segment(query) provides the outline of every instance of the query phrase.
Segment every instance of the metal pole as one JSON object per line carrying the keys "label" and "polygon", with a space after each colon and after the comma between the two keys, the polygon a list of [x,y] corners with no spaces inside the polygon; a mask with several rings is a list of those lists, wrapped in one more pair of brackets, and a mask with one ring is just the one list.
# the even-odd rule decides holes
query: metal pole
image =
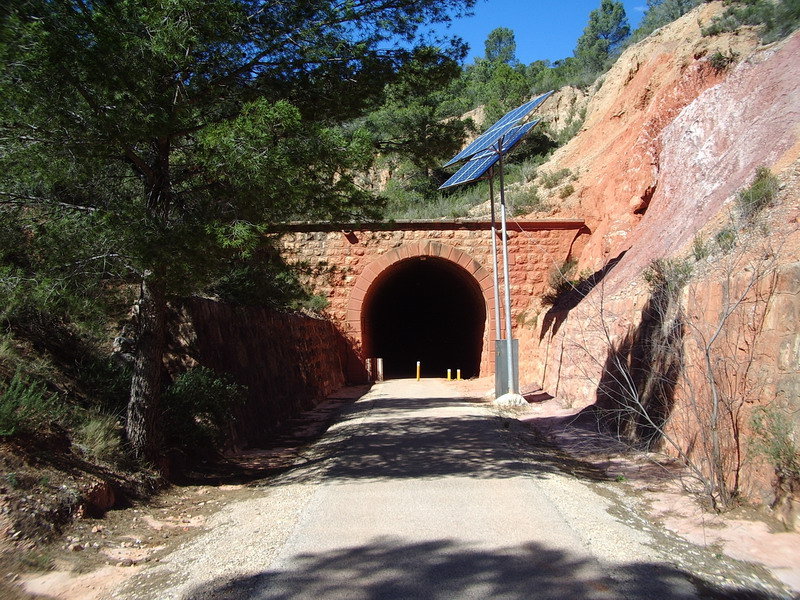
{"label": "metal pole", "polygon": [[[495,321],[496,341],[502,340],[500,314],[500,295],[498,269],[497,236],[494,197],[493,184],[493,174],[489,179],[491,215],[491,234],[492,256],[494,296]],[[497,370],[497,365],[495,362],[495,373]]]}
{"label": "metal pole", "polygon": [[513,375],[512,336],[511,322],[510,279],[507,234],[506,205],[504,191],[504,173],[502,143],[502,138],[498,141],[499,159],[500,193],[501,211],[502,243],[503,250],[504,272],[505,320],[506,329],[508,382],[508,393],[517,393]]}

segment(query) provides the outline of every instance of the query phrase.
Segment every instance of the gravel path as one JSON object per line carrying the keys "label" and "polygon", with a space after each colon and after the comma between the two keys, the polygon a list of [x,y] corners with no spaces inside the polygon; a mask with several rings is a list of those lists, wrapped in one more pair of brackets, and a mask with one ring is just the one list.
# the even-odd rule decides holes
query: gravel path
{"label": "gravel path", "polygon": [[[725,590],[707,583],[699,595],[691,577],[668,557],[671,547],[631,512],[620,508],[620,495],[601,473],[561,457],[553,448],[529,438],[521,442],[518,422],[495,413],[485,405],[464,400],[455,386],[438,380],[396,380],[377,385],[344,413],[323,439],[306,450],[297,469],[264,485],[257,497],[227,506],[209,521],[208,531],[134,577],[107,598],[229,600],[332,598],[373,599],[428,598],[664,598],[725,597]],[[757,594],[736,597],[766,598]]]}

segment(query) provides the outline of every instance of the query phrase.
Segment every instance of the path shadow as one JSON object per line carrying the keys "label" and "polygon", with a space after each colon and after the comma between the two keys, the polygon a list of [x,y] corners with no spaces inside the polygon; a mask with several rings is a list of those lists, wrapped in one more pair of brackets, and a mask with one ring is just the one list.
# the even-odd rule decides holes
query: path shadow
{"label": "path shadow", "polygon": [[450,416],[440,409],[434,417],[428,411],[434,408],[463,407],[465,401],[451,398],[386,398],[376,405],[370,402],[360,402],[348,408],[338,422],[346,428],[351,421],[353,427],[345,432],[327,436],[316,449],[320,450],[314,458],[298,465],[297,469],[269,485],[294,484],[313,480],[324,474],[326,481],[374,481],[394,479],[424,479],[456,476],[474,479],[503,479],[521,476],[541,477],[558,472],[568,472],[585,480],[607,480],[601,471],[581,467],[550,443],[527,428],[520,428],[515,420],[496,417],[487,412],[467,416],[459,411]]}
{"label": "path shadow", "polygon": [[197,586],[182,596],[182,600],[305,600],[310,598],[376,600],[421,599],[521,599],[650,598],[667,600],[702,597],[706,598],[765,599],[771,597],[754,590],[734,590],[695,578],[683,571],[669,566],[648,563],[630,564],[603,570],[592,560],[534,543],[519,548],[481,549],[465,546],[449,540],[408,543],[389,538],[378,538],[366,545],[292,557],[286,567],[231,578],[223,577]]}
{"label": "path shadow", "polygon": [[348,407],[370,390],[369,384],[343,388],[312,409],[300,413],[276,427],[271,428],[265,437],[268,441],[230,456],[187,464],[171,478],[171,483],[178,485],[226,485],[246,484],[287,473],[298,465],[297,458],[307,448],[322,437],[331,425],[342,418]]}

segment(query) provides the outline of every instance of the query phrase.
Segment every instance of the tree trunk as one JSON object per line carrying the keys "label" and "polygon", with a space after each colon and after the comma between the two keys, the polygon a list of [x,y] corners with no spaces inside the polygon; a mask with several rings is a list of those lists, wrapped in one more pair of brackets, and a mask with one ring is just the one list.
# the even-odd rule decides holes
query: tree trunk
{"label": "tree trunk", "polygon": [[135,458],[157,465],[160,457],[162,434],[159,424],[160,420],[160,402],[166,329],[166,302],[165,283],[162,277],[152,274],[143,279],[141,286],[138,320],[137,349],[135,357],[130,396],[127,413],[127,436]]}

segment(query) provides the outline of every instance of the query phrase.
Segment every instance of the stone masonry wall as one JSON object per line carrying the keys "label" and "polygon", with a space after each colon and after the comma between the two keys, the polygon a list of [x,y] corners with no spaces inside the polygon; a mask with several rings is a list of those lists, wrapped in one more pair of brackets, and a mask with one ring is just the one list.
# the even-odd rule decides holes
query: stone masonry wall
{"label": "stone masonry wall", "polygon": [[[360,313],[362,301],[377,276],[389,266],[401,260],[423,255],[438,256],[459,264],[474,277],[483,290],[487,313],[480,374],[484,376],[493,373],[495,328],[494,321],[494,300],[491,277],[491,231],[489,222],[440,221],[436,222],[415,222],[368,226],[352,229],[328,227],[324,232],[319,225],[296,226],[294,230],[283,235],[280,242],[281,253],[290,264],[301,264],[307,267],[309,284],[315,292],[327,298],[331,302],[325,313],[348,340],[357,353],[361,348]],[[512,321],[515,331],[536,309],[538,298],[547,288],[547,276],[553,264],[561,264],[576,250],[585,231],[582,220],[530,220],[509,225],[509,261]],[[347,371],[350,379],[359,375],[360,362],[348,364]],[[521,373],[529,373],[526,362],[533,354],[521,352]]]}
{"label": "stone masonry wall", "polygon": [[194,297],[186,300],[175,309],[170,323],[171,339],[168,367],[175,372],[198,364],[231,375],[236,382],[248,387],[247,403],[236,411],[235,436],[237,445],[255,445],[267,439],[270,430],[303,410],[313,408],[317,403],[345,385],[344,366],[348,349],[337,329],[326,320],[312,318],[301,314],[283,313],[264,308],[239,307],[207,299]]}

